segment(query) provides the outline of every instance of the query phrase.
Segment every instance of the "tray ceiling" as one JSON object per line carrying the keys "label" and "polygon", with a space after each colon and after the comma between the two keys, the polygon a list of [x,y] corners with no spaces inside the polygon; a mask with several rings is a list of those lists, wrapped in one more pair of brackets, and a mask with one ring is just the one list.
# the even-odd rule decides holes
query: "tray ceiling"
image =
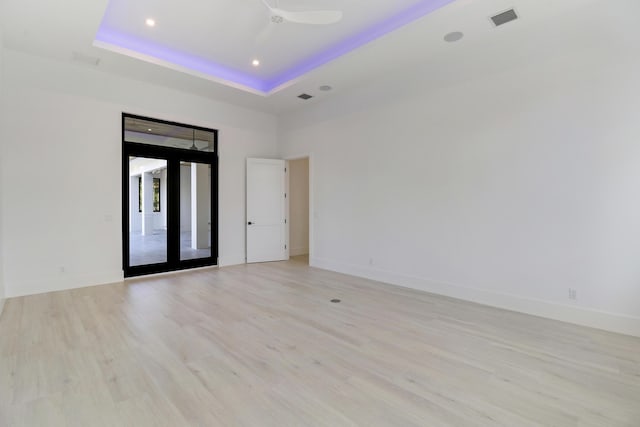
{"label": "tray ceiling", "polygon": [[[314,0],[269,0],[268,6],[295,12],[314,10],[337,10],[342,12],[342,20],[325,26],[289,22],[273,23],[273,13],[262,0],[218,0],[207,2],[188,0],[177,2],[169,0],[110,0],[93,45],[260,95],[269,95],[289,85],[305,74],[382,36],[435,11],[453,0]],[[152,19],[155,25],[147,26],[147,19]],[[252,64],[253,60],[260,61],[259,67]]]}

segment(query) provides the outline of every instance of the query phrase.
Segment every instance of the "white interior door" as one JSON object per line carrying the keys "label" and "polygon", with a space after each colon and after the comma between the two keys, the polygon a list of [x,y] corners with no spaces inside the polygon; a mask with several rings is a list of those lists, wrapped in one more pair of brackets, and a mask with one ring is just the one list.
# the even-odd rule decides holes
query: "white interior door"
{"label": "white interior door", "polygon": [[286,260],[288,256],[286,237],[286,199],[285,190],[286,176],[284,160],[247,158],[247,223],[246,227],[247,245],[247,262],[260,262]]}

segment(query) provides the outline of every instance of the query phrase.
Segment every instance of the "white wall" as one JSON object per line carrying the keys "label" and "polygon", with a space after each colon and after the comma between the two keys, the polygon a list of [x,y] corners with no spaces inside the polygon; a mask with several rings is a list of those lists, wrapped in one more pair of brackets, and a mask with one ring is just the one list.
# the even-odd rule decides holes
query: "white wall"
{"label": "white wall", "polygon": [[[635,50],[614,49],[615,42],[584,50],[558,50],[562,55],[532,59],[513,53],[522,63],[482,74],[483,63],[468,68],[467,77],[436,88],[429,79],[430,70],[422,69],[383,86],[363,87],[282,117],[283,157],[314,153],[314,243],[312,265],[511,309],[640,336],[640,94],[640,57]],[[568,288],[577,289],[577,301],[568,300]],[[460,75],[466,70],[452,63],[450,68]]]}
{"label": "white wall", "polygon": [[290,256],[309,254],[309,158],[303,158],[289,161],[289,212]]}
{"label": "white wall", "polygon": [[2,220],[3,242],[11,246],[4,251],[4,271],[7,297],[118,281],[122,279],[121,240],[121,112],[126,112],[219,129],[220,173],[220,231],[219,248],[221,265],[245,262],[245,157],[272,157],[277,153],[275,116],[265,114],[133,80],[110,75],[89,67],[40,58],[5,49],[4,54],[4,87],[0,115],[3,119],[2,140],[12,142],[4,145],[0,167],[4,179],[1,196],[4,208]]}

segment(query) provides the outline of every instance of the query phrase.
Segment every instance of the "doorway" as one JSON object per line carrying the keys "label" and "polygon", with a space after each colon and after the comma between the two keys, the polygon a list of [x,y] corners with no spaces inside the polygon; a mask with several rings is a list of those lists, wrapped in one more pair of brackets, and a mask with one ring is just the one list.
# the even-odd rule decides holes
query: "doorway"
{"label": "doorway", "polygon": [[210,129],[127,114],[122,115],[123,161],[122,165],[123,225],[123,270],[126,277],[214,265],[218,264],[218,169],[217,130]]}
{"label": "doorway", "polygon": [[293,159],[288,161],[289,191],[289,232],[290,256],[295,260],[309,264],[310,234],[310,186],[309,157]]}

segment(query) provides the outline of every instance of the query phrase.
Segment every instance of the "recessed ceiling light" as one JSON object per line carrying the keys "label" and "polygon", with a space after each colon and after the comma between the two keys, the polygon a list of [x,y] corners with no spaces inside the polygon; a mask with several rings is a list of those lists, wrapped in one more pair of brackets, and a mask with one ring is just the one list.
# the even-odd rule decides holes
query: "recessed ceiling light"
{"label": "recessed ceiling light", "polygon": [[457,31],[446,34],[443,39],[448,42],[456,42],[463,38],[464,36],[465,35],[461,32]]}
{"label": "recessed ceiling light", "polygon": [[152,27],[154,27],[156,23],[154,19],[148,18],[145,22],[147,26]]}
{"label": "recessed ceiling light", "polygon": [[148,131],[150,132],[153,130],[150,128],[148,128]]}
{"label": "recessed ceiling light", "polygon": [[252,64],[255,68],[256,67],[260,65],[260,61],[258,59],[254,59],[252,62]]}
{"label": "recessed ceiling light", "polygon": [[319,87],[319,90],[322,91],[328,91],[332,90],[332,87],[328,85],[323,85]]}

